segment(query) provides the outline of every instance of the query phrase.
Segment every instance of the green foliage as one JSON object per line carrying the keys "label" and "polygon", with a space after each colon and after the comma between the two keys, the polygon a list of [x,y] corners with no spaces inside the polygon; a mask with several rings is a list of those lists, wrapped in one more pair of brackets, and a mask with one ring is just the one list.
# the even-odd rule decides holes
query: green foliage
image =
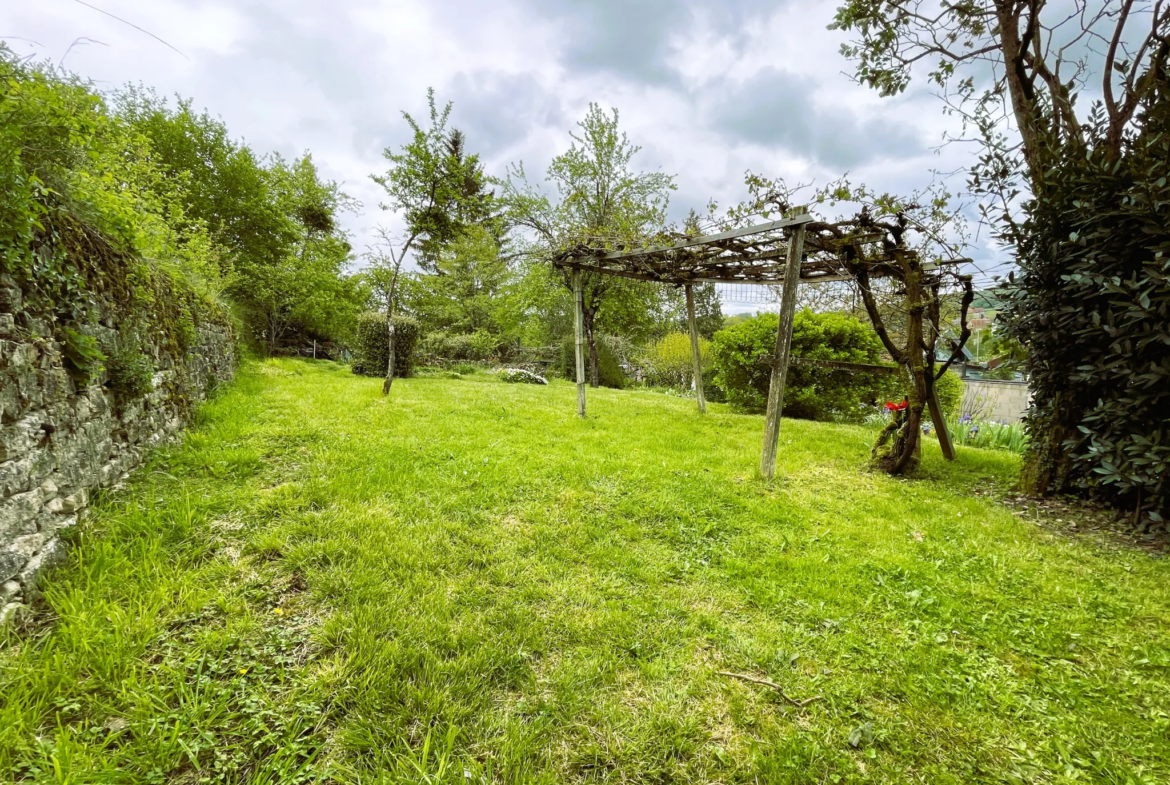
{"label": "green foliage", "polygon": [[[625,387],[627,381],[618,356],[603,336],[599,336],[596,346],[598,357],[598,382],[600,386],[618,389]],[[558,368],[562,378],[576,382],[575,339],[572,335],[562,341]],[[585,346],[587,381],[589,377],[589,347]]]}
{"label": "green foliage", "polygon": [[951,417],[957,414],[962,403],[965,388],[963,380],[955,372],[948,370],[943,376],[935,381],[935,392],[945,417]]}
{"label": "green foliage", "polygon": [[[747,411],[762,411],[766,404],[771,370],[767,359],[774,356],[779,317],[775,314],[762,314],[716,333],[712,346],[715,384],[724,391],[728,402]],[[881,397],[885,382],[879,375],[824,368],[793,363],[788,370],[783,416],[810,419],[858,419]],[[806,310],[795,315],[791,355],[798,358],[877,364],[881,351],[881,343],[870,327],[851,317],[835,313],[817,313]]]}
{"label": "green foliage", "polygon": [[1127,139],[1120,158],[1112,157],[1100,142],[1101,128],[1093,128],[1093,147],[1087,155],[1069,150],[1047,173],[1048,198],[1030,202],[1018,238],[1019,274],[1005,292],[1010,333],[1028,345],[1032,406],[1026,425],[1032,442],[1024,483],[1040,493],[1079,490],[1128,509],[1139,507],[1162,519],[1170,513],[1170,223],[1166,220],[1170,194],[1170,102],[1165,94],[1146,111],[1142,133]]}
{"label": "green foliage", "polygon": [[80,330],[68,326],[61,329],[64,360],[67,371],[81,389],[86,387],[99,377],[105,367],[106,355],[102,352],[96,339]]}
{"label": "green foliage", "polygon": [[487,333],[494,336],[497,345],[518,333],[521,312],[517,305],[514,290],[514,275],[506,259],[501,256],[499,244],[486,228],[472,225],[442,248],[433,264],[434,272],[418,274],[408,279],[400,299],[402,307],[417,317],[428,332],[459,334]]}
{"label": "green foliage", "polygon": [[[643,358],[644,371],[647,382],[652,385],[681,389],[690,389],[693,383],[694,369],[690,337],[688,333],[680,332],[672,332],[650,346]],[[703,369],[711,365],[711,342],[704,338],[700,338],[700,357]]]}
{"label": "green foliage", "polygon": [[[615,108],[610,114],[592,102],[583,120],[579,122],[568,150],[555,157],[546,172],[546,180],[557,193],[551,200],[545,189],[529,182],[522,164],[511,165],[504,185],[502,198],[512,223],[532,233],[531,263],[546,266],[554,254],[583,242],[610,247],[643,242],[663,230],[670,192],[676,188],[673,176],[658,172],[637,172],[630,163],[639,150],[619,128],[619,114]],[[601,352],[597,337],[607,330],[638,341],[650,337],[651,315],[664,310],[670,299],[664,288],[592,273],[583,275],[584,323],[587,343]],[[543,305],[555,306],[561,315],[571,313],[571,300],[566,308],[560,290],[570,286],[568,275],[564,271],[532,277],[546,286],[529,288],[530,294],[544,293]]]}
{"label": "green foliage", "polygon": [[137,348],[120,348],[109,351],[105,364],[107,375],[106,385],[123,401],[141,397],[153,390],[154,360]]}
{"label": "green foliage", "polygon": [[499,337],[485,330],[478,330],[472,333],[450,333],[442,331],[434,331],[426,334],[421,341],[420,351],[428,364],[435,364],[465,362],[485,362],[498,357],[501,351],[501,341]]}
{"label": "green foliage", "polygon": [[490,227],[493,236],[499,239],[500,227],[494,216],[496,206],[494,194],[487,189],[490,182],[477,155],[465,152],[465,136],[458,130],[447,127],[452,107],[449,103],[439,110],[432,87],[428,92],[429,125],[424,127],[408,113],[402,112],[413,134],[411,141],[396,152],[388,148],[383,153],[390,166],[385,175],[373,175],[372,179],[385,189],[388,202],[382,207],[399,213],[406,224],[408,237],[401,254],[413,248],[420,266],[425,272],[436,273],[440,255],[448,245],[473,226]]}
{"label": "green foliage", "polygon": [[247,337],[273,354],[283,341],[316,338],[348,342],[357,316],[364,305],[365,293],[357,281],[344,274],[351,259],[349,237],[337,225],[337,215],[355,207],[335,182],[322,180],[309,153],[289,163],[277,154],[264,160],[243,144],[232,139],[222,120],[192,111],[191,101],[179,100],[174,108],[150,91],[130,89],[115,96],[117,118],[149,142],[151,160],[168,176],[151,185],[154,192],[181,205],[180,225],[205,228],[217,251],[217,273],[223,276],[226,293],[242,308]]}
{"label": "green foliage", "polygon": [[949,414],[947,418],[948,431],[954,445],[1004,450],[1019,454],[1026,452],[1029,440],[1023,423],[996,422],[966,415]]}
{"label": "green foliage", "polygon": [[[357,318],[352,372],[363,376],[385,377],[389,358],[389,338],[387,317],[385,313],[375,312],[364,312]],[[412,376],[415,364],[415,353],[419,335],[419,326],[416,320],[408,316],[396,315],[394,319],[395,331],[395,356],[394,375],[399,378]]]}

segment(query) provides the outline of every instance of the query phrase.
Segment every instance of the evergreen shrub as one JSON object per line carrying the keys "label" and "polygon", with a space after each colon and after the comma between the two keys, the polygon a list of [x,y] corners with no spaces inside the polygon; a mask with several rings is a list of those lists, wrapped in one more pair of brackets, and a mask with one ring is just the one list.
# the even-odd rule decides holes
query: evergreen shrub
{"label": "evergreen shrub", "polygon": [[[364,376],[385,377],[389,352],[387,314],[378,312],[367,312],[358,316],[352,368],[353,373]],[[411,377],[414,367],[414,353],[418,341],[419,329],[417,321],[409,316],[395,316],[395,377]]]}

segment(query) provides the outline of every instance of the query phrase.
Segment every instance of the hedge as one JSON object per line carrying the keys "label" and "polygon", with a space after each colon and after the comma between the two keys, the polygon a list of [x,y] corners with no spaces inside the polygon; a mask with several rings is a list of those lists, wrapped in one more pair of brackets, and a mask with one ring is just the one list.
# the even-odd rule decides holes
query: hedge
{"label": "hedge", "polygon": [[[760,412],[765,408],[771,371],[767,359],[774,355],[779,319],[777,314],[762,314],[714,334],[712,346],[715,385],[724,393],[728,402],[743,410]],[[870,411],[870,407],[890,392],[892,377],[793,363],[788,369],[783,416],[818,420],[857,419]],[[834,313],[817,313],[807,310],[795,314],[792,357],[861,363],[879,363],[882,348],[879,339],[869,326],[852,317]]]}
{"label": "hedge", "polygon": [[[352,368],[353,373],[366,376],[385,377],[388,360],[389,344],[387,314],[377,312],[365,312],[358,317],[356,331],[356,343]],[[419,326],[415,319],[405,316],[395,316],[395,377],[408,377],[413,374],[415,349],[419,333]]]}

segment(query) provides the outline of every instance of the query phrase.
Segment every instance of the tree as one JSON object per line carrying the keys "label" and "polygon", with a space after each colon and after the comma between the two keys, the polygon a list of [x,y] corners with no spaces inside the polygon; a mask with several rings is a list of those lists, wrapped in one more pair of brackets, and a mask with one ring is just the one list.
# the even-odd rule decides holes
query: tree
{"label": "tree", "polygon": [[486,332],[497,336],[514,335],[518,327],[519,315],[512,293],[514,275],[493,235],[483,226],[472,226],[440,252],[432,273],[415,275],[416,290],[411,299],[411,308],[428,329],[441,329],[457,333]]}
{"label": "tree", "polygon": [[[931,63],[929,77],[939,88],[949,111],[960,116],[982,145],[982,154],[969,173],[972,191],[985,197],[984,216],[996,225],[1000,239],[1015,249],[1021,274],[1005,288],[1007,332],[1027,345],[1034,406],[1026,422],[1031,438],[1021,482],[1026,490],[1041,494],[1081,489],[1140,511],[1166,508],[1163,443],[1170,443],[1170,418],[1150,414],[1167,408],[1155,391],[1166,386],[1158,353],[1166,315],[1154,316],[1169,287],[1159,261],[1165,252],[1166,222],[1154,195],[1166,181],[1157,153],[1162,152],[1170,43],[1170,5],[1124,0],[1092,6],[1078,0],[1067,7],[1038,0],[983,0],[938,4],[912,0],[853,0],[839,7],[834,26],[860,36],[842,49],[857,62],[856,77],[887,95],[905,90],[917,62]],[[1098,92],[1086,115],[1079,114],[1078,97]],[[1152,392],[1132,390],[1135,378]]]}
{"label": "tree", "polygon": [[[609,115],[596,104],[591,104],[585,118],[578,125],[579,131],[571,134],[570,149],[553,159],[545,176],[556,192],[555,201],[528,181],[522,163],[511,166],[502,192],[510,222],[532,233],[529,255],[547,261],[555,252],[583,243],[614,249],[644,243],[663,229],[670,191],[675,189],[673,177],[662,173],[634,172],[629,163],[641,148],[630,143],[626,134],[619,131],[619,116],[616,108]],[[592,386],[599,384],[597,344],[598,313],[608,301],[659,297],[653,287],[609,276],[590,273],[583,275],[584,319]],[[569,273],[557,273],[562,287],[571,288]]]}
{"label": "tree", "polygon": [[151,90],[131,87],[113,96],[117,116],[149,139],[151,158],[171,176],[159,184],[182,201],[186,221],[205,223],[213,239],[226,251],[224,274],[236,273],[228,279],[228,294],[244,300],[250,291],[253,271],[279,263],[297,238],[297,227],[276,203],[271,188],[273,182],[262,161],[249,147],[232,139],[223,122],[205,112],[196,114],[189,99],[178,98],[174,107]]}
{"label": "tree", "polygon": [[247,271],[247,290],[239,293],[239,299],[255,311],[262,320],[265,341],[270,354],[275,352],[281,342],[291,331],[296,330],[327,338],[347,337],[362,306],[357,282],[343,274],[351,259],[351,247],[347,235],[336,226],[335,216],[340,210],[353,209],[353,203],[334,182],[321,180],[311,156],[307,153],[290,164],[275,155],[266,171],[273,203],[291,227],[294,240],[274,262],[251,266]]}
{"label": "tree", "polygon": [[495,198],[478,156],[467,154],[465,136],[457,129],[447,130],[453,104],[449,103],[439,110],[433,88],[428,90],[429,125],[425,127],[407,112],[401,113],[413,132],[412,140],[396,152],[386,147],[383,155],[391,164],[385,175],[371,175],[372,179],[384,188],[387,198],[381,209],[400,213],[407,227],[393,255],[401,262],[412,251],[421,269],[434,273],[441,250],[470,226],[492,222],[495,208]]}

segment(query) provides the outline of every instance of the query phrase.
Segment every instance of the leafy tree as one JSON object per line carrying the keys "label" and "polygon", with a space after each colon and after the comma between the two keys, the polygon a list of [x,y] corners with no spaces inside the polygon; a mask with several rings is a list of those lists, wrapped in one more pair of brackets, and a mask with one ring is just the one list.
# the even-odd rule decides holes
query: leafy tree
{"label": "leafy tree", "polygon": [[385,174],[370,176],[386,191],[387,199],[381,209],[399,212],[406,225],[405,235],[392,254],[400,260],[413,251],[420,268],[428,272],[435,272],[441,250],[471,226],[494,223],[495,196],[488,188],[490,184],[477,155],[467,153],[465,136],[457,129],[447,129],[453,104],[448,102],[440,111],[433,88],[428,90],[429,123],[425,127],[407,112],[401,113],[413,132],[412,140],[397,151],[386,148],[383,155],[391,165]]}
{"label": "leafy tree", "polygon": [[196,114],[189,99],[178,98],[174,107],[151,90],[131,87],[114,95],[114,106],[118,117],[149,139],[150,157],[170,175],[162,185],[183,203],[186,220],[206,225],[214,241],[224,249],[225,273],[237,273],[227,281],[230,295],[247,297],[254,271],[280,262],[297,238],[297,227],[273,197],[272,179],[263,162],[249,147],[232,139],[224,122],[204,112]]}
{"label": "leafy tree", "polygon": [[[1034,405],[1026,424],[1031,438],[1023,474],[1023,487],[1038,494],[1079,489],[1160,517],[1166,505],[1164,444],[1170,441],[1166,402],[1156,391],[1167,388],[1156,347],[1161,346],[1166,316],[1158,311],[1168,285],[1164,269],[1166,225],[1156,194],[1165,182],[1163,136],[1170,50],[1170,6],[1125,0],[1070,8],[1037,0],[981,0],[933,5],[917,0],[852,0],[839,7],[834,26],[859,36],[842,50],[857,62],[856,77],[889,96],[907,88],[916,63],[930,64],[929,78],[984,147],[970,174],[972,190],[987,197],[983,214],[996,224],[1001,239],[1016,250],[1021,277],[1006,287],[1008,330],[1028,347]],[[1077,98],[1093,81],[1100,97],[1083,116]]]}
{"label": "leafy tree", "polygon": [[[670,192],[676,188],[672,176],[654,172],[635,172],[630,161],[639,150],[619,128],[619,116],[616,108],[609,115],[596,104],[591,104],[568,150],[552,160],[545,177],[556,193],[552,198],[528,180],[522,164],[514,164],[504,185],[503,197],[511,223],[532,233],[529,256],[545,263],[555,252],[584,242],[614,249],[644,242],[662,231]],[[662,296],[656,287],[615,277],[590,273],[583,275],[585,336],[589,347],[591,382],[595,387],[599,382],[597,339],[601,318],[616,324],[631,322],[631,315],[647,313]],[[572,288],[568,272],[561,272],[557,276],[562,287]],[[609,303],[606,314],[598,316]]]}
{"label": "leafy tree", "polygon": [[[335,217],[339,211],[353,209],[353,203],[333,181],[322,181],[310,155],[306,154],[290,164],[275,155],[268,169],[276,204],[294,228],[296,239],[277,264],[252,270],[248,299],[261,309],[269,327],[267,337],[273,350],[290,326],[321,337],[349,339],[357,316],[363,304],[358,282],[344,274],[351,260],[351,246],[345,233],[338,228]],[[264,293],[263,299],[254,293]]]}

